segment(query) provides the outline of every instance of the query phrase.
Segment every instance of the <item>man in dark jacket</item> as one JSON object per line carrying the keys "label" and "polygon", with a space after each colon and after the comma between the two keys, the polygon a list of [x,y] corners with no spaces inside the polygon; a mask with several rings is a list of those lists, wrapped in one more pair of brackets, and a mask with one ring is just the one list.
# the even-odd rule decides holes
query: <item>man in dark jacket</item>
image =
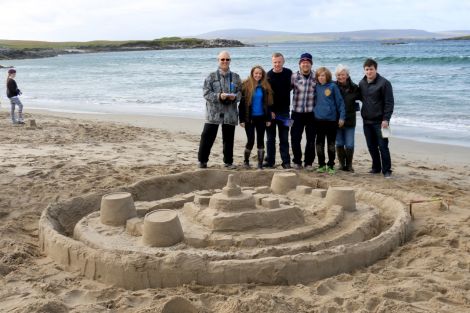
{"label": "man in dark jacket", "polygon": [[284,63],[284,56],[280,53],[274,53],[272,56],[272,61],[273,67],[267,74],[267,78],[274,93],[273,98],[273,104],[271,109],[272,119],[271,126],[267,127],[266,131],[267,135],[267,153],[266,162],[264,166],[269,167],[275,167],[276,141],[276,128],[278,129],[279,137],[279,146],[282,163],[282,167],[285,169],[291,169],[291,161],[289,151],[289,141],[290,103],[290,96],[292,71],[288,68],[283,67]]}
{"label": "man in dark jacket", "polygon": [[392,173],[390,152],[388,146],[388,136],[385,135],[389,127],[389,123],[393,112],[394,104],[393,92],[391,83],[377,73],[377,62],[372,59],[367,59],[363,65],[365,76],[359,83],[359,87],[361,91],[362,103],[361,116],[362,114],[364,132],[369,152],[372,159],[372,167],[370,171],[373,174],[382,172],[385,178],[390,178]]}

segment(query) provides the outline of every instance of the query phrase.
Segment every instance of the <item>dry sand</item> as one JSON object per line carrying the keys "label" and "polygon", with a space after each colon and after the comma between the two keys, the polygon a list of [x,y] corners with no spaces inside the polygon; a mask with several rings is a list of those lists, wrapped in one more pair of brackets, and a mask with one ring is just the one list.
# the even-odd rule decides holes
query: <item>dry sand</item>
{"label": "dry sand", "polygon": [[[394,178],[386,181],[382,176],[366,174],[371,162],[362,137],[358,136],[354,174],[342,173],[327,178],[332,184],[344,181],[376,191],[389,194],[412,192],[417,196],[410,200],[438,197],[450,202],[450,210],[437,205],[417,205],[414,209],[413,233],[409,242],[372,266],[305,285],[288,286],[230,285],[208,287],[191,285],[175,288],[128,291],[85,279],[78,274],[65,272],[48,258],[40,254],[38,246],[38,220],[43,209],[50,203],[74,196],[129,184],[145,178],[196,169],[198,143],[203,121],[193,119],[135,116],[67,114],[35,111],[26,115],[27,119],[35,118],[40,129],[29,129],[10,125],[6,110],[0,113],[0,312],[160,312],[161,304],[176,296],[181,296],[195,303],[205,312],[431,312],[470,312],[470,166],[468,160],[470,149],[452,146],[422,143],[392,138],[391,143]],[[214,147],[209,166],[216,168],[222,168],[221,141],[219,137]],[[245,134],[237,127],[235,160],[241,164]]]}

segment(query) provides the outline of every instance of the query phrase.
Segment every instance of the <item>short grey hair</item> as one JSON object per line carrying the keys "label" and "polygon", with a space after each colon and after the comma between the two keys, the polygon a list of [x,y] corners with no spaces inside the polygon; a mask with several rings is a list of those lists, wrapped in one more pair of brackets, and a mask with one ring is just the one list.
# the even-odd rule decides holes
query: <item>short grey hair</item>
{"label": "short grey hair", "polygon": [[337,75],[343,71],[345,71],[348,76],[350,76],[350,74],[349,67],[345,65],[339,64],[338,64],[335,70],[335,75]]}

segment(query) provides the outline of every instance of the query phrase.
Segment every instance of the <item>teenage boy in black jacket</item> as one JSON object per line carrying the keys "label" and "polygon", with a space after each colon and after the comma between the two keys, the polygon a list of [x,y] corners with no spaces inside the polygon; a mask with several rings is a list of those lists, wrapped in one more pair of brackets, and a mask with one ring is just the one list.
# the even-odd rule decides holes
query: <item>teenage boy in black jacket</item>
{"label": "teenage boy in black jacket", "polygon": [[382,172],[385,178],[390,178],[392,173],[390,152],[388,146],[389,141],[387,137],[382,135],[384,133],[383,128],[387,131],[394,107],[394,101],[392,85],[389,81],[377,73],[377,62],[372,59],[367,59],[363,65],[365,76],[359,83],[359,87],[361,91],[362,103],[361,116],[362,114],[364,132],[369,152],[372,159],[372,167],[370,171],[373,174]]}

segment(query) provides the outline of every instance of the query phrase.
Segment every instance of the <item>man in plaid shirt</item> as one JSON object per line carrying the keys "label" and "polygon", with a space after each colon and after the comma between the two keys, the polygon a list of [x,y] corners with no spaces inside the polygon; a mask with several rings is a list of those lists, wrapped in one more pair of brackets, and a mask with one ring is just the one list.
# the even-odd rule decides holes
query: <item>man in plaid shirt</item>
{"label": "man in plaid shirt", "polygon": [[293,92],[292,107],[292,114],[293,124],[291,130],[291,143],[293,155],[293,162],[296,169],[302,169],[302,155],[301,142],[304,129],[306,136],[306,142],[304,154],[304,165],[306,170],[313,170],[312,166],[315,156],[315,138],[316,134],[314,122],[314,113],[313,113],[315,90],[315,74],[312,70],[313,63],[311,54],[307,53],[303,53],[300,58],[299,63],[299,71],[292,74],[291,83]]}

